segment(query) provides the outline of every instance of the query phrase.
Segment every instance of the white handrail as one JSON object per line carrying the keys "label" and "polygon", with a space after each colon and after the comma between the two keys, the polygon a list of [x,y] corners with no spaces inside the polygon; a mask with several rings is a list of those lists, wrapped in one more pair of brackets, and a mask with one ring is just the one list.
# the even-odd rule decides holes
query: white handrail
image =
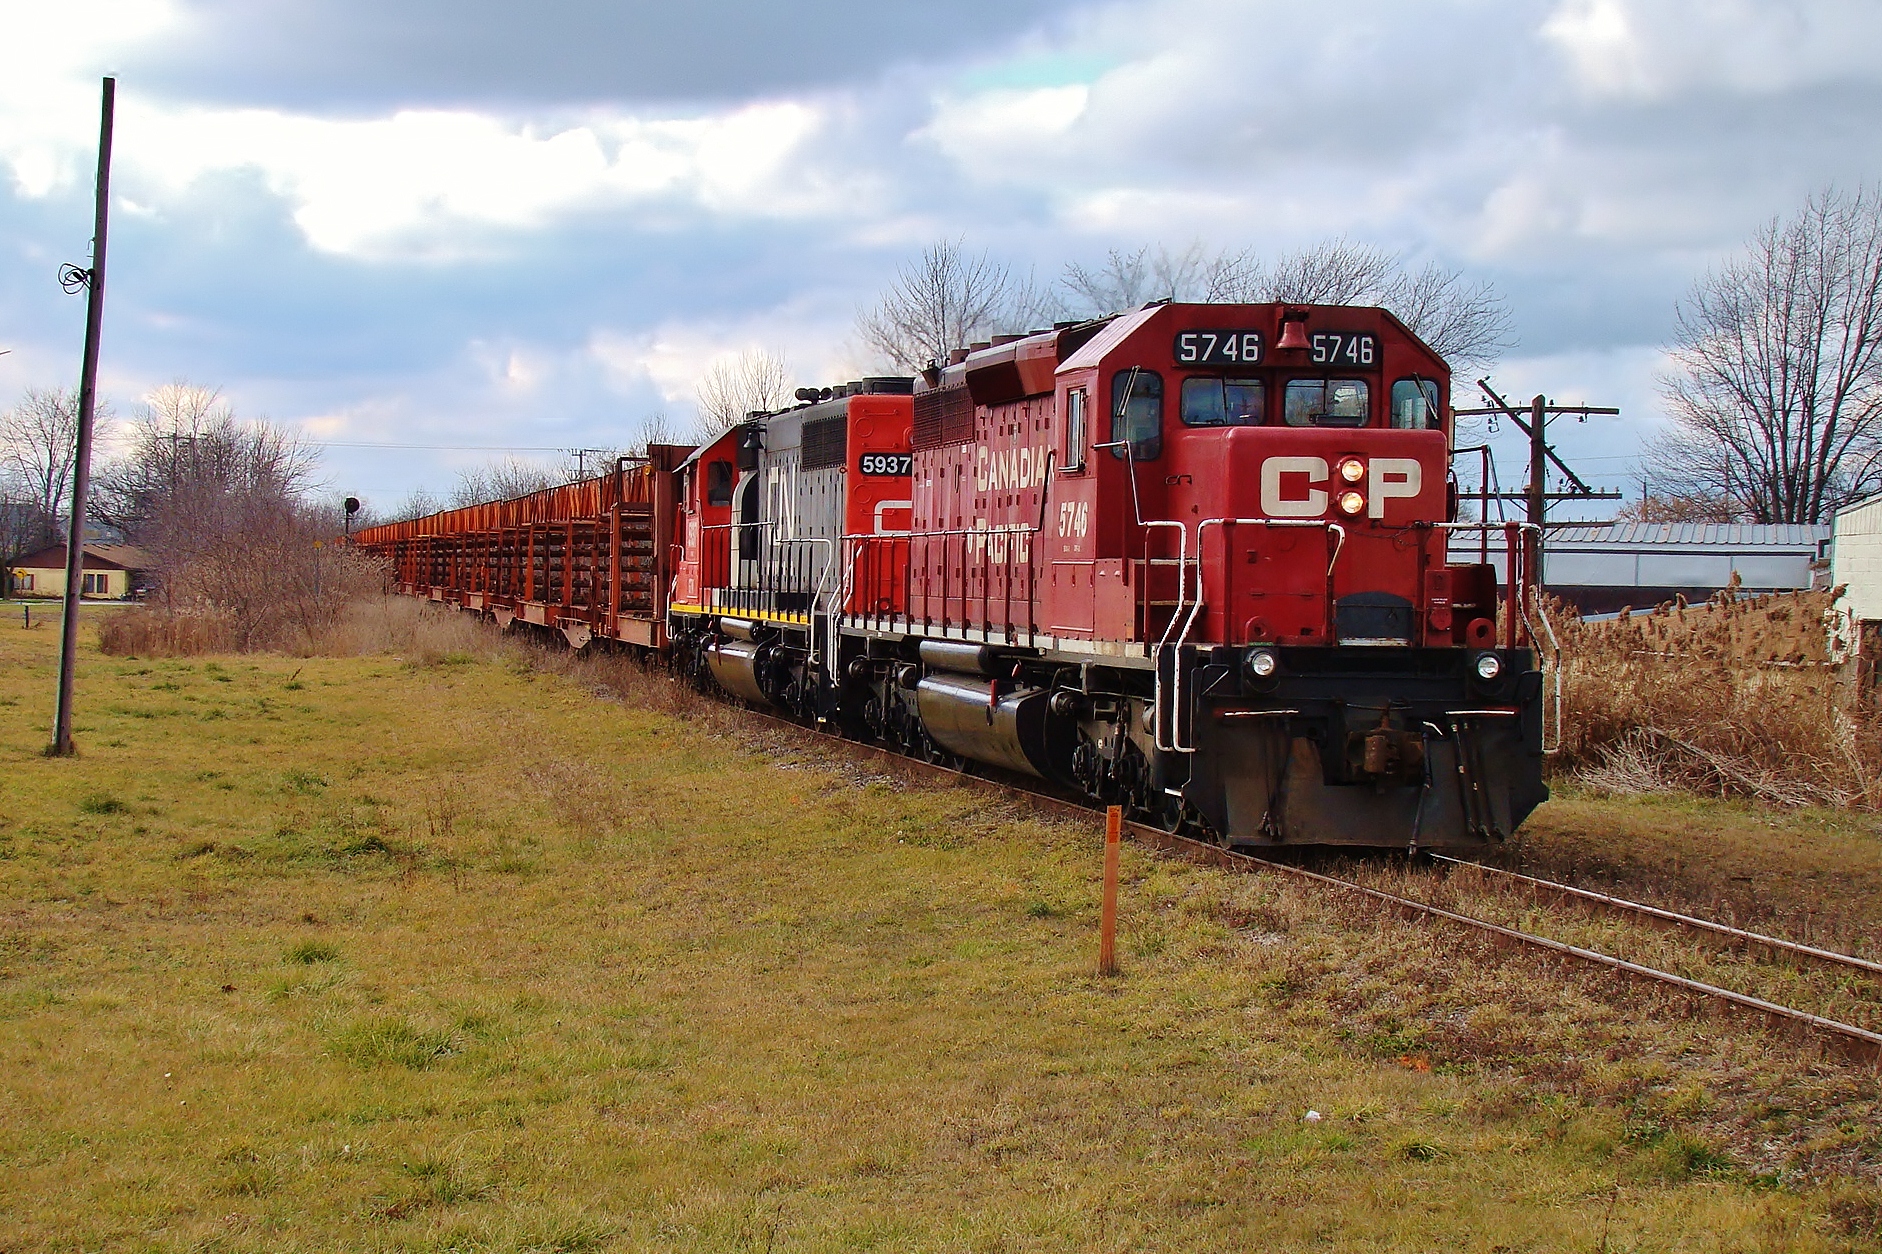
{"label": "white handrail", "polygon": [[1536,616],[1542,623],[1548,636],[1553,654],[1552,662],[1555,702],[1554,716],[1555,728],[1555,744],[1553,748],[1548,746],[1546,733],[1547,723],[1545,719],[1542,751],[1545,755],[1559,752],[1563,741],[1563,670],[1561,645],[1546,611],[1542,605],[1540,588],[1532,584],[1530,592]]}
{"label": "white handrail", "polygon": [[[1173,711],[1180,711],[1182,698],[1182,670],[1180,662],[1180,651],[1204,606],[1202,558],[1204,530],[1210,526],[1255,525],[1303,528],[1316,527],[1325,529],[1335,535],[1335,547],[1327,568],[1327,577],[1331,579],[1346,537],[1345,528],[1339,523],[1326,519],[1294,519],[1217,517],[1201,520],[1196,526],[1196,599],[1175,642],[1179,655],[1174,671],[1175,679],[1172,701]],[[1184,745],[1179,742],[1180,717],[1172,724],[1171,747],[1176,752],[1193,754],[1199,751],[1195,744]]]}

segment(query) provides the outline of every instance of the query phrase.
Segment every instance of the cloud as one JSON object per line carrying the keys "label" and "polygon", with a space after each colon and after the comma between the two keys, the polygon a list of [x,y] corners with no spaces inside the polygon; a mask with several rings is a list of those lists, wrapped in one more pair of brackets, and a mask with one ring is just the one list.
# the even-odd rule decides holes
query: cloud
{"label": "cloud", "polygon": [[1564,0],[1543,22],[1541,32],[1566,57],[1578,88],[1590,96],[1646,101],[1694,90],[1769,95],[1842,80],[1878,82],[1882,72],[1873,51],[1882,41],[1882,11],[1862,0]]}
{"label": "cloud", "polygon": [[171,110],[145,102],[125,121],[125,148],[146,180],[163,185],[173,199],[193,182],[218,172],[253,170],[290,206],[293,219],[316,249],[340,254],[448,257],[478,238],[479,228],[541,229],[560,215],[666,200],[727,214],[786,215],[830,209],[827,190],[792,178],[791,158],[822,122],[816,106],[795,102],[749,105],[717,116],[651,120],[610,114],[548,128],[462,111],[403,111],[386,118],[359,120],[316,118],[263,110]]}
{"label": "cloud", "polygon": [[1002,167],[1009,178],[1022,172],[1011,167],[1036,159],[1039,150],[1061,140],[1085,112],[1090,92],[1087,86],[1077,84],[1024,90],[997,88],[962,97],[944,97],[937,103],[933,120],[913,136],[914,140],[932,142],[943,154],[970,173],[984,175]]}
{"label": "cloud", "polygon": [[687,0],[538,0],[526,5],[493,0],[178,0],[178,20],[134,58],[130,69],[157,90],[182,99],[322,111],[394,111],[406,107],[464,106],[496,111],[602,102],[736,102],[793,93],[814,94],[882,78],[904,64],[951,59],[1048,24],[1076,0],[952,0],[944,7],[877,0]]}
{"label": "cloud", "polygon": [[698,382],[716,360],[748,351],[762,351],[783,358],[798,383],[826,385],[860,377],[865,372],[847,343],[851,313],[845,306],[811,298],[794,301],[788,306],[728,317],[665,320],[655,326],[636,330],[598,328],[588,340],[586,351],[614,386],[625,392],[655,388],[669,414],[694,416]]}
{"label": "cloud", "polygon": [[[1470,270],[1508,295],[1523,353],[1502,368],[1516,388],[1563,393],[1563,378],[1651,413],[1650,363],[1691,277],[1825,181],[1857,182],[1882,168],[1882,63],[1872,63],[1882,11],[1846,0],[1431,0],[1350,0],[1333,8],[1275,0],[972,0],[937,10],[869,0],[497,4],[497,0],[69,0],[61,5],[0,0],[10,39],[0,47],[0,341],[0,390],[64,380],[81,312],[52,282],[58,261],[83,259],[99,72],[123,71],[107,369],[119,393],[179,375],[222,384],[242,408],[357,437],[444,444],[600,444],[661,408],[684,425],[698,375],[716,355],[755,345],[786,353],[806,384],[856,377],[852,316],[923,243],[957,237],[1049,282],[1065,261],[1146,244],[1244,246],[1268,256],[1339,234]],[[437,480],[452,451],[392,455],[332,451],[336,475]],[[1599,438],[1630,442],[1632,427],[1608,425]]]}

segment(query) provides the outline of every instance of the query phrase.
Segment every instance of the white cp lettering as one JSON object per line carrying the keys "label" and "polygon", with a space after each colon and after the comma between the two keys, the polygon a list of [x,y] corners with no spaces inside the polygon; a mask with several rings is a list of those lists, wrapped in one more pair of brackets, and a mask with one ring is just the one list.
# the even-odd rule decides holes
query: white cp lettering
{"label": "white cp lettering", "polygon": [[1300,456],[1278,456],[1264,459],[1261,470],[1261,506],[1265,515],[1272,517],[1310,517],[1324,514],[1327,506],[1327,492],[1311,485],[1304,497],[1284,497],[1282,493],[1283,475],[1305,475],[1310,485],[1326,482],[1329,474],[1328,464],[1324,458]]}
{"label": "white cp lettering", "polygon": [[1408,499],[1417,497],[1421,492],[1422,471],[1421,464],[1415,459],[1386,458],[1372,458],[1369,463],[1368,497],[1370,518],[1381,519],[1385,516],[1385,502],[1389,499]]}

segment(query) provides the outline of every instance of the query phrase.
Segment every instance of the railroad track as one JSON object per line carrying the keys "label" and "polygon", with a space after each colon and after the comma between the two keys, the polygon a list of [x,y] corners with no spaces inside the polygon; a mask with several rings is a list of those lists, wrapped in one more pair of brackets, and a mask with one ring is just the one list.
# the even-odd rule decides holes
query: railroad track
{"label": "railroad track", "polygon": [[[1200,864],[1241,872],[1260,871],[1287,876],[1337,892],[1363,897],[1408,918],[1427,918],[1489,936],[1495,944],[1541,951],[1642,982],[1705,998],[1785,1030],[1807,1030],[1853,1061],[1882,1067],[1882,1033],[1576,945],[1507,926],[1323,872],[1233,851],[1197,839],[1126,821],[1124,833],[1143,846]],[[1438,863],[1467,868],[1540,892],[1546,892],[1654,923],[1807,961],[1882,977],[1882,963],[1768,936],[1593,891],[1441,855],[1430,855]],[[1085,820],[1101,813],[1088,804],[999,779],[975,775],[827,733],[782,718],[751,711],[762,722],[810,736],[820,745],[837,746],[856,757],[893,763],[932,776],[966,782],[1050,812]]]}
{"label": "railroad track", "polygon": [[1786,957],[1797,958],[1828,967],[1856,971],[1872,976],[1882,976],[1882,963],[1742,929],[1583,888],[1542,879],[1477,862],[1436,854],[1427,854],[1434,862],[1468,868],[1481,874],[1574,901],[1596,905],[1611,912],[1640,918],[1655,924],[1716,939],[1733,946],[1763,949]]}

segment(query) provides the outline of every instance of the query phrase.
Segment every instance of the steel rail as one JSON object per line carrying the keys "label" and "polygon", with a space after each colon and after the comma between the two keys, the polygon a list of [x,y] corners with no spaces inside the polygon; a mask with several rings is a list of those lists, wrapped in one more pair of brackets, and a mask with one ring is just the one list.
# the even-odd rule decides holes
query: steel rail
{"label": "steel rail", "polygon": [[[1239,871],[1273,871],[1323,886],[1361,895],[1408,916],[1424,916],[1489,935],[1494,941],[1530,947],[1637,979],[1720,1001],[1736,1009],[1756,1014],[1775,1027],[1804,1027],[1827,1039],[1851,1060],[1882,1067],[1882,1034],[1874,1031],[1532,933],[1522,931],[1316,871],[1237,852],[1207,842],[1127,821],[1123,829],[1139,844],[1201,864]],[[1070,817],[1090,818],[1099,812],[1090,805],[1008,782],[974,775],[758,711],[748,711],[764,722],[829,741],[850,751],[973,784]]]}
{"label": "steel rail", "polygon": [[1538,878],[1477,862],[1434,853],[1429,855],[1433,860],[1480,871],[1623,912],[1630,912],[1676,926],[1715,934],[1739,943],[1759,946],[1825,963],[1854,969],[1873,975],[1882,975],[1882,963],[1781,938],[1770,936],[1583,888]]}

